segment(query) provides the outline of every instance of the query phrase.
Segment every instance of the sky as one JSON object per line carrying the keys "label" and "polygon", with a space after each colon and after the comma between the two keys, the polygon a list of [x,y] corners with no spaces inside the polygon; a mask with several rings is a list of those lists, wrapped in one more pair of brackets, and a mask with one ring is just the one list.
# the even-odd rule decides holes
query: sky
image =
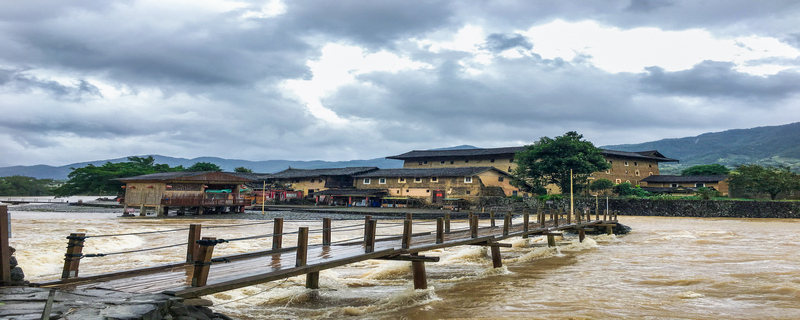
{"label": "sky", "polygon": [[346,160],[384,157],[414,150],[467,144],[482,147],[527,145],[543,136],[555,136],[575,130],[597,145],[635,143],[732,129],[800,122],[800,1],[709,0],[529,1],[404,1],[298,0],[286,1],[160,0],[84,1],[30,0],[0,2],[0,165],[62,164],[146,154],[191,158],[205,156],[253,160]]}

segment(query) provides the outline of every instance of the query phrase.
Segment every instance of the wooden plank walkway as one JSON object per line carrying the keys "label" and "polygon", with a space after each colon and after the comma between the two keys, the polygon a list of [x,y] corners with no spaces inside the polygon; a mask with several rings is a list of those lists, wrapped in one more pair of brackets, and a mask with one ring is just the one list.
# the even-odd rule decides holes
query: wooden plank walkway
{"label": "wooden plank walkway", "polygon": [[[541,222],[531,220],[526,231],[523,222],[512,225],[509,219],[507,229],[502,222],[496,227],[486,226],[478,227],[479,221],[475,218],[475,225],[467,229],[454,230],[444,234],[441,219],[438,223],[436,231],[429,231],[411,234],[414,225],[411,220],[404,220],[413,227],[404,228],[404,235],[381,238],[380,234],[373,235],[374,243],[368,247],[369,236],[365,226],[365,239],[329,245],[314,244],[309,246],[298,241],[297,247],[288,247],[216,258],[211,262],[206,259],[207,278],[204,285],[193,285],[193,279],[198,282],[198,268],[202,269],[203,261],[185,262],[126,271],[82,277],[69,278],[36,284],[43,287],[55,287],[63,289],[83,289],[100,288],[135,293],[167,293],[186,298],[196,297],[305,274],[308,278],[307,286],[313,287],[318,280],[319,271],[371,259],[384,259],[405,260],[420,265],[423,274],[419,280],[415,266],[415,288],[418,280],[424,285],[424,262],[438,261],[438,258],[417,256],[422,252],[435,249],[467,245],[478,245],[491,246],[496,268],[500,258],[498,241],[514,237],[543,235],[569,229],[580,230],[582,240],[584,228],[595,226],[610,226],[617,223],[613,215],[611,220],[593,220],[588,222],[567,224],[562,218],[556,227],[552,220],[545,222],[546,227],[541,227]],[[305,264],[299,261],[303,251],[307,252]],[[437,236],[441,232],[441,242],[437,242]],[[369,226],[369,217],[364,225]],[[373,229],[378,222],[373,220]],[[65,266],[65,273],[68,267],[68,262]]]}

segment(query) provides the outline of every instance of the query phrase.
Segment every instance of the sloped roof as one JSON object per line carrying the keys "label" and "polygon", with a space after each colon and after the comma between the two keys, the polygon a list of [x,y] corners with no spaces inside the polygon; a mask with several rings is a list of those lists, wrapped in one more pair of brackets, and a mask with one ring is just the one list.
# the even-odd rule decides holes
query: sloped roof
{"label": "sloped roof", "polygon": [[727,177],[727,175],[715,175],[693,176],[669,175],[653,175],[645,178],[640,181],[643,181],[657,183],[685,183],[708,182],[717,182],[725,180]]}
{"label": "sloped roof", "polygon": [[180,171],[178,172],[170,172],[156,173],[130,177],[121,178],[115,179],[124,182],[133,182],[156,181],[160,182],[173,181],[188,181],[202,183],[238,183],[250,181],[250,179],[246,177],[240,176],[234,173],[208,171],[196,172]]}
{"label": "sloped roof", "polygon": [[376,196],[385,195],[390,192],[386,189],[328,189],[326,190],[320,191],[312,193],[314,195],[323,195],[346,196],[355,196],[359,197],[366,196]]}
{"label": "sloped roof", "polygon": [[334,168],[312,169],[300,169],[290,168],[283,171],[264,176],[268,179],[284,179],[309,178],[327,176],[346,176],[358,174],[379,169],[376,167],[346,167],[342,168]]}
{"label": "sloped roof", "polygon": [[[519,146],[517,147],[485,148],[471,149],[443,150],[415,150],[398,155],[386,157],[389,159],[394,159],[405,160],[421,158],[465,157],[482,156],[512,155],[525,149],[525,146]],[[652,160],[663,162],[677,162],[678,160],[665,157],[665,156],[656,150],[652,150],[635,152],[631,152],[601,149],[601,152],[605,155]]]}
{"label": "sloped roof", "polygon": [[363,178],[381,177],[385,178],[396,177],[407,177],[411,178],[424,177],[461,177],[472,176],[491,170],[495,171],[504,175],[508,175],[508,174],[493,167],[447,167],[443,168],[429,168],[419,169],[411,168],[389,169],[381,169],[357,175],[354,177]]}

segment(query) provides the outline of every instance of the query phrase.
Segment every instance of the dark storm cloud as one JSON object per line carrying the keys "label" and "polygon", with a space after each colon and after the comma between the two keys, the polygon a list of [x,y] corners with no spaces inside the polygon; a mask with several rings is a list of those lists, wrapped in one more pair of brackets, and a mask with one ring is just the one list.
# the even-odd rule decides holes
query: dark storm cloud
{"label": "dark storm cloud", "polygon": [[629,6],[625,9],[629,11],[640,12],[650,12],[659,8],[671,6],[673,4],[671,1],[663,0],[631,0]]}
{"label": "dark storm cloud", "polygon": [[495,33],[488,36],[486,42],[486,47],[491,50],[495,52],[500,52],[509,49],[513,48],[518,47],[529,50],[533,48],[533,46],[528,40],[525,36],[516,33],[512,34],[501,34]]}
{"label": "dark storm cloud", "polygon": [[65,85],[55,81],[47,80],[43,80],[33,76],[25,75],[23,70],[0,69],[0,88],[7,88],[19,92],[31,92],[29,90],[40,89],[59,99],[68,99],[78,101],[85,97],[103,97],[98,88],[86,80],[81,79],[77,79],[75,84],[71,86]]}
{"label": "dark storm cloud", "polygon": [[800,73],[793,71],[785,71],[769,76],[757,76],[744,73],[734,70],[734,64],[726,62],[705,61],[688,70],[672,72],[665,72],[661,67],[647,67],[647,74],[640,80],[646,91],[664,94],[709,97],[748,98],[746,99],[764,100],[783,99],[794,94],[800,93]]}

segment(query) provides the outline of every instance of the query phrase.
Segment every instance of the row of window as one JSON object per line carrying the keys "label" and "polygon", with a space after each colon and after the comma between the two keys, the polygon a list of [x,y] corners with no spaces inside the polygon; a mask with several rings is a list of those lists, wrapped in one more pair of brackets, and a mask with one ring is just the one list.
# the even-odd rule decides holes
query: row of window
{"label": "row of window", "polygon": [[[640,172],[639,170],[635,170],[635,176],[640,176]],[[613,172],[610,169],[605,171],[606,174],[610,174]],[[625,175],[628,175],[630,171],[626,170],[624,172]],[[648,176],[652,176],[653,174],[653,172],[649,172]]]}
{"label": "row of window", "polygon": [[[470,195],[471,193],[471,191],[470,190],[466,190],[465,193],[466,195]],[[396,194],[400,194],[401,191],[397,189]],[[410,192],[410,189],[406,189],[405,192],[408,193]],[[426,190],[426,193],[430,193],[430,189]],[[516,195],[516,191],[514,191],[514,195]]]}
{"label": "row of window", "polygon": [[[445,163],[449,162],[449,164],[453,164],[456,162],[453,160],[448,161],[442,160],[441,159],[440,164],[447,164]],[[424,161],[418,161],[418,165],[424,165],[428,164],[428,161],[426,160]],[[491,163],[495,163],[497,161],[494,159],[489,159],[490,164]],[[482,160],[474,160],[474,163],[481,163]],[[513,163],[513,159],[509,159],[508,162],[509,163]],[[470,163],[470,160],[464,160],[464,163]]]}
{"label": "row of window", "polygon": [[[379,178],[378,180],[378,184],[386,184],[387,179],[385,178]],[[421,183],[423,182],[423,178],[419,177],[414,178],[414,183]],[[472,183],[472,177],[464,177],[464,183]],[[364,178],[362,182],[364,184],[371,184],[371,178]],[[438,177],[431,177],[429,182],[435,183],[439,182],[438,181]],[[406,178],[398,178],[398,183],[406,183]],[[499,177],[499,181],[503,181],[503,177]]]}
{"label": "row of window", "polygon": [[[623,162],[624,166],[629,166],[629,162],[627,161],[625,161]],[[635,162],[634,160],[633,164],[634,166],[638,166],[638,162]],[[608,161],[609,164],[613,164],[613,161],[609,160]],[[652,164],[648,164],[648,167],[652,167]]]}

